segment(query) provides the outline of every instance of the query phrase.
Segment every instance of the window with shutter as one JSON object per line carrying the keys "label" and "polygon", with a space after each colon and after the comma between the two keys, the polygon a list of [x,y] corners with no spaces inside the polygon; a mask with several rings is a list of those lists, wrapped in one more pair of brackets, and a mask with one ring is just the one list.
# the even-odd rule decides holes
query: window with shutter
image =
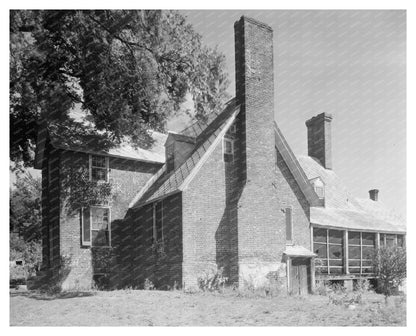
{"label": "window with shutter", "polygon": [[85,246],[111,246],[111,230],[110,209],[107,207],[102,207],[95,206],[88,208],[82,208],[82,244]]}

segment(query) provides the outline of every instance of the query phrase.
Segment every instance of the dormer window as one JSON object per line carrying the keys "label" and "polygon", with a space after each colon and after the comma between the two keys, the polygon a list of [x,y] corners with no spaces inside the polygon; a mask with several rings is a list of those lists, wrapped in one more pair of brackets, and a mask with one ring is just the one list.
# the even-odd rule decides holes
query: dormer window
{"label": "dormer window", "polygon": [[315,186],[315,188],[314,188],[316,193],[320,199],[323,199],[324,197],[324,190],[323,186]]}
{"label": "dormer window", "polygon": [[315,192],[320,200],[325,198],[325,185],[320,177],[316,177],[318,178],[311,179],[310,181],[313,187]]}

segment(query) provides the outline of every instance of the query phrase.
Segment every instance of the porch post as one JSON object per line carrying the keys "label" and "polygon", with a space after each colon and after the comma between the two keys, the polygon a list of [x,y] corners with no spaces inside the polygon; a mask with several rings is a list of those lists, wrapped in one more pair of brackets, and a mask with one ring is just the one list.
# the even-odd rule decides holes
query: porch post
{"label": "porch post", "polygon": [[313,294],[315,291],[315,262],[315,257],[311,257],[310,259],[311,267],[310,265],[311,275],[311,293]]}
{"label": "porch post", "polygon": [[348,248],[348,230],[344,230],[344,263],[344,268],[345,274],[349,274],[349,267]]}
{"label": "porch post", "polygon": [[291,262],[289,261],[291,261],[289,256],[287,256],[286,263],[287,280],[287,291],[290,295],[290,284],[291,286],[290,279],[290,268],[291,268],[290,266]]}

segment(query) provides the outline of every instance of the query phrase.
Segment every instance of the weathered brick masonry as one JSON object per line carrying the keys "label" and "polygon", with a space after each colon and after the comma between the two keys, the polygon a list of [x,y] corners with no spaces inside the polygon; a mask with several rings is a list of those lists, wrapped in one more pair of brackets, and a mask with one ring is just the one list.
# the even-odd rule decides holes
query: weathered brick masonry
{"label": "weathered brick masonry", "polygon": [[180,192],[163,199],[163,234],[164,248],[163,253],[159,253],[154,247],[153,236],[153,204],[149,204],[137,209],[130,209],[126,217],[114,231],[115,261],[119,271],[113,272],[113,283],[115,287],[130,287],[143,288],[146,279],[150,280],[157,288],[166,289],[176,286],[180,287],[182,282],[182,262],[183,258],[182,241],[182,198]]}
{"label": "weathered brick masonry", "polygon": [[188,187],[183,192],[183,241],[184,251],[183,274],[183,283],[185,287],[192,287],[197,285],[198,277],[217,271],[217,268],[224,267],[224,275],[236,281],[237,277],[235,264],[237,260],[237,249],[236,242],[231,238],[236,234],[235,225],[232,215],[236,206],[230,201],[235,185],[234,162],[224,162],[223,155],[222,141],[220,141],[196,175]]}
{"label": "weathered brick masonry", "polygon": [[285,238],[284,225],[279,225],[279,217],[283,217],[278,203],[279,184],[286,181],[276,181],[276,161],[274,153],[274,94],[273,71],[273,34],[271,28],[249,18],[242,17],[235,25],[236,83],[237,104],[241,104],[241,111],[238,117],[239,125],[239,153],[241,168],[241,183],[244,187],[238,201],[238,250],[239,284],[244,286],[245,282],[261,281],[268,272],[277,270],[280,266],[282,252],[285,246]]}
{"label": "weathered brick masonry", "polygon": [[[69,169],[83,167],[88,169],[89,155],[85,153],[52,149],[54,155],[48,156],[51,161],[52,173],[52,185],[44,197],[44,202],[48,202],[47,211],[48,222],[44,226],[45,233],[49,222],[49,239],[44,239],[44,253],[46,253],[47,245],[54,251],[50,254],[53,261],[51,268],[55,273],[63,255],[70,261],[70,271],[63,284],[63,288],[90,288],[93,283],[93,277],[94,271],[92,259],[92,249],[88,247],[83,247],[81,243],[81,215],[80,211],[70,212],[65,204],[64,190],[59,188],[64,176],[59,176]],[[124,218],[127,212],[129,203],[136,193],[158,169],[160,165],[109,157],[110,178],[115,187],[115,199],[111,207],[111,225],[117,227]],[[43,179],[43,183],[48,184],[47,167]],[[104,247],[96,249],[110,249]],[[47,255],[44,260],[48,260]]]}

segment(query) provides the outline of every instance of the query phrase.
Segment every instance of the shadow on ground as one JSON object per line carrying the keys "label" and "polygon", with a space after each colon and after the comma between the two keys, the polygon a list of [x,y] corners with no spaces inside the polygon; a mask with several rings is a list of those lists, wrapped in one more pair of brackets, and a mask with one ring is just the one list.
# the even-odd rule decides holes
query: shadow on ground
{"label": "shadow on ground", "polygon": [[95,295],[95,293],[86,291],[66,292],[55,294],[51,294],[39,292],[27,291],[14,291],[10,290],[10,297],[16,297],[20,296],[29,298],[37,300],[41,300],[48,301],[59,299],[66,299],[75,298],[90,297]]}

